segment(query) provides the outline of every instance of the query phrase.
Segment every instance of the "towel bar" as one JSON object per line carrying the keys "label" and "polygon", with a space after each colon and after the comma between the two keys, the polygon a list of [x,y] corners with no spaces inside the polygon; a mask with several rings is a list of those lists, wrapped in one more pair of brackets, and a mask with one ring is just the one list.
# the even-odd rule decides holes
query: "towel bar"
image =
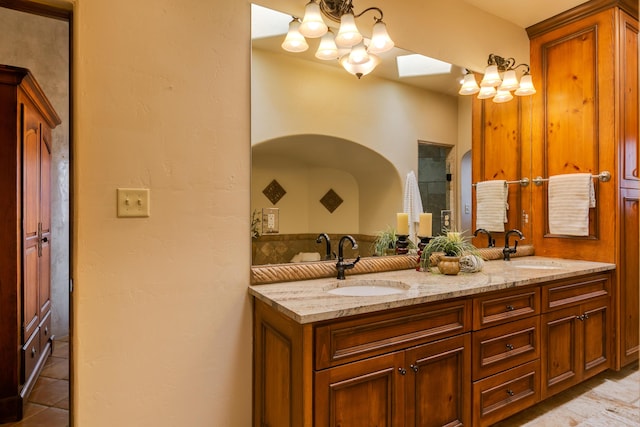
{"label": "towel bar", "polygon": [[[609,171],[602,171],[601,173],[596,175],[592,175],[592,178],[596,178],[601,182],[607,182],[611,180],[611,175]],[[533,183],[537,186],[542,186],[544,181],[545,182],[549,181],[549,179],[538,176],[539,177],[537,177],[533,179]]]}
{"label": "towel bar", "polygon": [[[530,180],[526,177],[519,180],[511,181],[506,181],[506,184],[519,184],[523,187],[529,186]],[[475,183],[471,185],[474,187],[476,187],[477,184]]]}

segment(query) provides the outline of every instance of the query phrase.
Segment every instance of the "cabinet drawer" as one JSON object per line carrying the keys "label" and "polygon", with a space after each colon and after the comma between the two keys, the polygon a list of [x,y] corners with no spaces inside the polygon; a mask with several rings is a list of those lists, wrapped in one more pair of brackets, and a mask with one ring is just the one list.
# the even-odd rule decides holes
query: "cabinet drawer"
{"label": "cabinet drawer", "polygon": [[52,316],[50,310],[44,317],[44,318],[40,325],[40,331],[39,335],[40,343],[40,348],[42,352],[46,351],[48,345],[50,345],[50,340],[53,338],[51,334],[51,322]]}
{"label": "cabinet drawer", "polygon": [[475,330],[535,315],[540,313],[540,296],[539,289],[537,288],[523,289],[480,297],[475,298],[473,302],[473,329]]}
{"label": "cabinet drawer", "polygon": [[487,426],[495,423],[537,403],[540,397],[539,359],[473,383],[474,417],[474,426]]}
{"label": "cabinet drawer", "polygon": [[604,296],[608,296],[610,291],[610,274],[600,274],[561,281],[542,287],[542,304],[544,312],[566,307],[578,305],[587,300]]}
{"label": "cabinet drawer", "polygon": [[471,300],[457,300],[452,302],[426,305],[388,312],[386,314],[362,316],[351,320],[338,321],[316,327],[315,332],[316,353],[315,358],[316,369],[321,369],[397,350],[466,332],[470,329],[471,319]]}
{"label": "cabinet drawer", "polygon": [[539,358],[540,354],[540,316],[530,318],[473,332],[473,380],[477,380]]}
{"label": "cabinet drawer", "polygon": [[32,374],[37,364],[40,357],[40,331],[38,327],[23,346],[21,351],[22,355],[22,363],[24,368],[22,374],[21,383],[24,383]]}

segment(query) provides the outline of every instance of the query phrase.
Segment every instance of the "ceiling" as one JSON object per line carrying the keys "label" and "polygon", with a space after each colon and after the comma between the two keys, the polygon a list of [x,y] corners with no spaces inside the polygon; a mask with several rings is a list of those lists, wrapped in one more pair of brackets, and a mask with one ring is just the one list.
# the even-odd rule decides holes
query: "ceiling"
{"label": "ceiling", "polygon": [[587,0],[523,0],[519,1],[507,0],[463,0],[463,1],[487,12],[502,18],[515,24],[523,28],[526,28],[585,2]]}
{"label": "ceiling", "polygon": [[[587,0],[522,0],[518,1],[508,0],[463,0],[464,2],[525,28],[585,2]],[[397,73],[395,56],[408,54],[412,52],[394,48],[391,52],[388,52],[381,57],[382,61],[372,75],[433,91],[449,95],[456,96],[459,88],[459,81],[464,73],[463,68],[453,65],[449,74],[403,78],[398,78]],[[279,34],[274,36],[261,38],[253,40],[253,47],[280,54],[289,55],[299,58],[317,62],[314,56],[317,41],[309,40],[310,44],[309,51],[302,53],[293,53],[285,52],[280,46],[282,42],[283,35]],[[285,25],[283,32],[286,33],[286,25],[281,23],[280,25]],[[332,66],[339,66],[337,60]],[[321,61],[325,65],[329,63],[325,61]],[[287,22],[291,18],[287,17]]]}

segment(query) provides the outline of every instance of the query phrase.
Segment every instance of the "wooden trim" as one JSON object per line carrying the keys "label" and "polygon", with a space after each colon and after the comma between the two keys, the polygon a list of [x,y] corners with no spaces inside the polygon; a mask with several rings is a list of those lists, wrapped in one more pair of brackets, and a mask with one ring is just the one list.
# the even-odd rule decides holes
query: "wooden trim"
{"label": "wooden trim", "polygon": [[584,18],[588,16],[613,7],[617,7],[625,11],[638,20],[638,2],[635,0],[591,0],[559,14],[526,28],[527,33],[530,39],[536,37],[560,27]]}
{"label": "wooden trim", "polygon": [[70,21],[72,16],[73,6],[72,4],[64,1],[55,1],[55,6],[53,4],[47,4],[26,0],[0,0],[0,7],[11,9],[32,14],[66,21]]}

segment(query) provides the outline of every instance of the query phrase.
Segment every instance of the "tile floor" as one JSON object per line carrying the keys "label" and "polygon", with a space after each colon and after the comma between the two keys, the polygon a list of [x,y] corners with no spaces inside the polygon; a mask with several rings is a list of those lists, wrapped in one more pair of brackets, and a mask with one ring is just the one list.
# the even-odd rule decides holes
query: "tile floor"
{"label": "tile floor", "polygon": [[47,361],[34,387],[24,408],[24,417],[20,422],[0,424],[0,427],[69,427],[69,346],[68,337],[55,339],[53,352]]}
{"label": "tile floor", "polygon": [[[617,372],[609,370],[571,389],[552,397],[541,403],[494,425],[496,427],[640,427],[640,373],[637,362]],[[0,424],[0,427],[69,427],[69,367],[68,363],[69,345],[67,338],[56,339],[53,353],[42,372],[25,408],[25,416],[21,422]]]}

